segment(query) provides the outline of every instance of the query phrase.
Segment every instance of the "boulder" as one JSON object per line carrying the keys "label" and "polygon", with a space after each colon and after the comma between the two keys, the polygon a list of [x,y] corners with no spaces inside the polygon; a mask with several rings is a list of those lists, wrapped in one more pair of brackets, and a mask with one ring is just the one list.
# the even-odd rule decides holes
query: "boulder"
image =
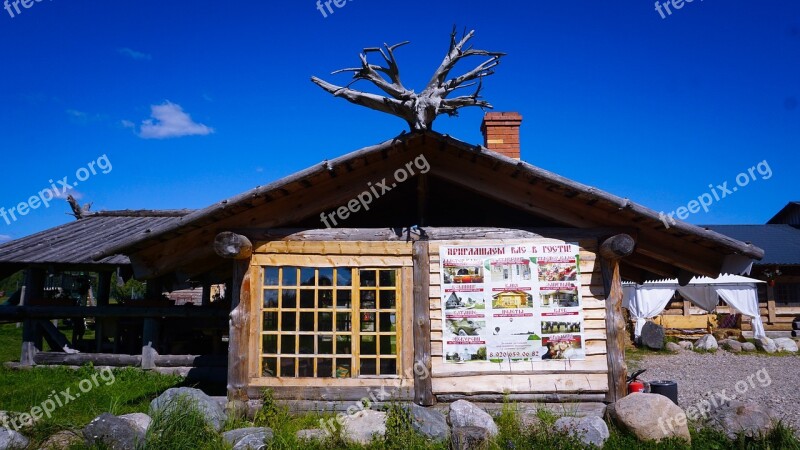
{"label": "boulder", "polygon": [[489,443],[490,437],[488,429],[481,427],[475,427],[470,426],[466,427],[453,427],[451,435],[451,450],[487,450],[489,447]]}
{"label": "boulder", "polygon": [[777,347],[775,343],[772,339],[767,337],[763,337],[755,340],[755,346],[760,350],[764,351],[768,353],[774,353],[777,351]]}
{"label": "boulder", "polygon": [[683,347],[673,342],[668,342],[666,345],[666,349],[671,352],[678,352],[683,350]]}
{"label": "boulder", "polygon": [[273,432],[270,430],[255,433],[247,435],[238,440],[233,447],[233,450],[262,450],[266,449],[273,437]]}
{"label": "boulder", "polygon": [[642,345],[650,349],[659,350],[664,348],[665,333],[663,327],[653,322],[647,321],[643,327],[641,332],[640,341]]}
{"label": "boulder", "polygon": [[87,446],[98,446],[114,450],[135,450],[138,446],[144,442],[145,433],[136,425],[127,420],[120,418],[108,413],[103,413],[83,428],[82,432]]}
{"label": "boulder", "polygon": [[411,417],[411,423],[414,430],[432,440],[443,442],[448,440],[450,433],[450,429],[444,414],[432,408],[426,408],[412,403],[403,405],[403,409],[409,413]]}
{"label": "boulder", "polygon": [[0,450],[25,449],[29,444],[29,440],[19,432],[0,427]]}
{"label": "boulder", "polygon": [[607,439],[611,436],[607,425],[602,418],[595,416],[581,417],[583,418],[573,417],[562,417],[557,420],[554,425],[556,430],[561,431],[567,434],[578,438],[585,446],[591,446],[602,447]]}
{"label": "boulder", "polygon": [[796,342],[790,338],[775,338],[774,341],[778,351],[784,352],[788,352],[797,353],[798,351],[798,347]]}
{"label": "boulder", "polygon": [[195,404],[198,410],[204,417],[207,423],[217,431],[220,431],[227,417],[222,406],[217,402],[200,390],[192,388],[183,387],[179,388],[171,388],[167,390],[151,402],[150,407],[151,416],[163,411],[169,414],[171,405],[179,398],[184,398]]}
{"label": "boulder", "polygon": [[686,350],[692,350],[694,349],[694,345],[692,342],[688,341],[682,341],[678,342],[678,344],[680,347]]}
{"label": "boulder", "polygon": [[756,437],[769,432],[774,424],[772,416],[768,410],[755,403],[744,403],[737,401],[730,401],[722,405],[712,411],[709,420],[710,426],[724,433],[731,439],[735,439],[738,434],[743,434],[749,437]]}
{"label": "boulder", "polygon": [[706,334],[694,343],[694,349],[714,352],[718,349],[718,345],[717,341],[714,336],[710,334]]}
{"label": "boulder", "polygon": [[297,441],[323,441],[329,437],[329,434],[323,430],[319,429],[306,429],[297,431],[296,435]]}
{"label": "boulder", "polygon": [[721,347],[724,349],[734,353],[738,353],[742,352],[742,344],[735,340],[727,339],[721,342]]}
{"label": "boulder", "polygon": [[622,427],[630,431],[642,441],[659,441],[667,438],[678,437],[690,442],[691,438],[686,420],[686,416],[682,409],[676,405],[668,398],[659,394],[639,393],[633,393],[608,406],[608,412],[611,418]]}
{"label": "boulder", "polygon": [[743,342],[742,344],[741,342],[741,347],[742,351],[747,352],[751,352],[756,351],[756,347],[753,343],[749,342]]}
{"label": "boulder", "polygon": [[251,427],[247,428],[241,428],[228,431],[222,434],[223,440],[234,447],[243,439],[249,436],[264,434],[269,436],[269,440],[273,438],[273,433],[271,429],[266,427]]}
{"label": "boulder", "polygon": [[40,446],[40,450],[66,450],[84,442],[83,438],[77,433],[73,431],[65,430],[66,431],[61,431],[47,438]]}
{"label": "boulder", "polygon": [[483,410],[469,402],[464,400],[459,400],[450,404],[449,417],[449,421],[453,428],[460,427],[478,427],[485,428],[491,436],[496,436],[499,432],[497,426],[491,416]]}
{"label": "boulder", "polygon": [[152,419],[147,414],[139,413],[131,413],[118,416],[120,418],[128,421],[138,427],[141,431],[146,433],[150,426]]}
{"label": "boulder", "polygon": [[367,445],[376,437],[383,438],[386,433],[386,413],[372,410],[363,410],[351,415],[346,416],[342,425],[342,435],[347,441],[363,445]]}

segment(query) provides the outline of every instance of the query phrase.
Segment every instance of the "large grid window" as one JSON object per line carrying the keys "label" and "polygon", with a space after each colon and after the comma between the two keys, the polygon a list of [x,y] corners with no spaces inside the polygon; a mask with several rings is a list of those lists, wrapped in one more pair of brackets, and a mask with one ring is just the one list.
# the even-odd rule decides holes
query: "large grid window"
{"label": "large grid window", "polygon": [[267,266],[262,268],[263,280],[262,301],[261,374],[265,377],[353,378],[363,376],[396,376],[399,372],[400,269],[379,268],[330,268],[283,266]]}

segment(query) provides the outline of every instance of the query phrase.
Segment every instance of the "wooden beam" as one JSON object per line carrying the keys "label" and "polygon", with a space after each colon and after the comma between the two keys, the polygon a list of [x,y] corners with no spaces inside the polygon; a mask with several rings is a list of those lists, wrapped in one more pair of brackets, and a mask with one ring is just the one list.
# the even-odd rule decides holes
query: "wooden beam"
{"label": "wooden beam", "polygon": [[[36,353],[42,350],[43,345],[41,333],[34,320],[25,320],[23,323],[23,340],[21,348],[20,364],[24,366],[33,366]],[[24,306],[31,299],[40,299],[44,297],[45,271],[37,268],[30,268],[25,271],[23,289],[19,305]]]}
{"label": "wooden beam", "polygon": [[112,272],[106,271],[98,272],[98,281],[97,302],[97,306],[109,306],[109,301],[111,288]]}
{"label": "wooden beam", "polygon": [[622,308],[623,297],[622,282],[620,272],[620,260],[633,252],[635,242],[631,236],[618,235],[605,240],[600,246],[600,255],[601,269],[607,289],[606,310],[606,327],[608,371],[608,387],[607,402],[614,402],[624,397],[627,390],[626,382],[627,376],[627,369],[624,357],[624,337],[625,323]]}
{"label": "wooden beam", "polygon": [[251,283],[249,271],[250,264],[249,260],[238,259],[234,260],[232,289],[231,296],[231,308],[229,327],[228,372],[227,394],[230,402],[247,402],[248,398],[247,388],[248,382],[247,378],[249,363],[248,357],[249,353],[248,343],[251,317]]}
{"label": "wooden beam", "polygon": [[432,367],[431,360],[431,331],[429,286],[430,278],[430,268],[429,243],[425,241],[418,241],[413,243],[413,251],[412,255],[413,263],[414,288],[413,293],[414,317],[414,365],[420,364],[427,369],[421,374],[414,370],[415,403],[424,406],[432,406],[435,402],[432,389],[432,381],[430,376]]}
{"label": "wooden beam", "polygon": [[222,318],[226,316],[225,311],[215,308],[200,308],[189,306],[152,307],[144,306],[122,306],[113,305],[104,307],[38,306],[0,306],[0,320],[11,320],[16,321],[30,319],[57,319],[86,317],[135,318]]}
{"label": "wooden beam", "polygon": [[233,259],[237,260],[248,259],[252,255],[253,249],[253,245],[247,237],[231,232],[222,232],[217,235],[214,242],[214,249],[216,254],[221,257],[228,259]]}
{"label": "wooden beam", "polygon": [[633,253],[635,246],[635,241],[631,236],[624,234],[619,234],[605,240],[601,245],[599,251],[600,256],[609,260],[618,260],[629,256]]}

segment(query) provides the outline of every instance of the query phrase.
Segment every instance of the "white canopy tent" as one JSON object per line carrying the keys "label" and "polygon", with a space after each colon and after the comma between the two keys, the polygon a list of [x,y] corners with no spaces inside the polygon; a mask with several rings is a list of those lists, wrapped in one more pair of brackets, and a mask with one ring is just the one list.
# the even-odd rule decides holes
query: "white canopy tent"
{"label": "white canopy tent", "polygon": [[685,298],[706,311],[711,312],[717,307],[719,297],[736,311],[751,318],[755,338],[765,337],[765,333],[758,304],[757,283],[763,283],[763,281],[736,275],[722,275],[716,279],[705,277],[694,277],[687,286],[681,287],[676,279],[670,279],[646,282],[642,286],[627,282],[623,286],[624,296],[623,305],[629,310],[631,315],[636,320],[635,337],[640,336],[642,328],[648,319],[658,316],[666,307],[676,291]]}

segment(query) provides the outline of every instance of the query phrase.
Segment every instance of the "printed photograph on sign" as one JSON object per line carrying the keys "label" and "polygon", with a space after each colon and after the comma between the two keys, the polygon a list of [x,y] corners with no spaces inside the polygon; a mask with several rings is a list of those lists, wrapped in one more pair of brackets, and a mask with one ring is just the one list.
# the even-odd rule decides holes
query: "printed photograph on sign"
{"label": "printed photograph on sign", "polygon": [[543,308],[563,308],[580,307],[580,301],[577,285],[547,285],[540,287],[539,306]]}
{"label": "printed photograph on sign", "polygon": [[445,360],[448,362],[456,362],[487,361],[487,350],[486,345],[451,345],[445,356]]}
{"label": "printed photograph on sign", "polygon": [[479,336],[486,327],[486,320],[477,320],[465,318],[457,318],[455,319],[446,319],[446,329],[450,336]]}
{"label": "printed photograph on sign", "polygon": [[523,336],[528,340],[540,340],[538,326],[538,321],[533,320],[532,316],[528,317],[510,317],[496,318],[493,320],[492,335],[511,336]]}
{"label": "printed photograph on sign", "polygon": [[492,309],[512,309],[533,308],[533,296],[523,291],[511,290],[509,291],[504,291],[498,292],[492,295]]}
{"label": "printed photograph on sign", "polygon": [[539,281],[543,282],[566,281],[576,281],[578,275],[577,262],[574,257],[541,257],[537,258],[539,277]]}
{"label": "printed photograph on sign", "polygon": [[484,268],[479,264],[477,265],[462,265],[448,266],[443,268],[444,283],[449,284],[480,283],[484,283]]}
{"label": "printed photograph on sign", "polygon": [[448,314],[450,310],[485,310],[486,307],[482,292],[451,292],[446,298],[444,304]]}
{"label": "printed photograph on sign", "polygon": [[528,258],[503,258],[501,259],[495,259],[488,261],[485,265],[490,274],[490,278],[492,282],[498,282],[517,283],[532,280],[532,271],[531,260]]}
{"label": "printed photograph on sign", "polygon": [[558,360],[581,359],[585,359],[585,352],[582,343],[582,339],[580,335],[567,334],[545,337],[542,338],[543,351],[542,356],[542,360]]}
{"label": "printed photograph on sign", "polygon": [[541,332],[545,335],[551,334],[574,333],[580,333],[581,329],[581,323],[577,318],[571,321],[569,320],[562,321],[554,320],[544,320],[544,317],[541,324]]}

